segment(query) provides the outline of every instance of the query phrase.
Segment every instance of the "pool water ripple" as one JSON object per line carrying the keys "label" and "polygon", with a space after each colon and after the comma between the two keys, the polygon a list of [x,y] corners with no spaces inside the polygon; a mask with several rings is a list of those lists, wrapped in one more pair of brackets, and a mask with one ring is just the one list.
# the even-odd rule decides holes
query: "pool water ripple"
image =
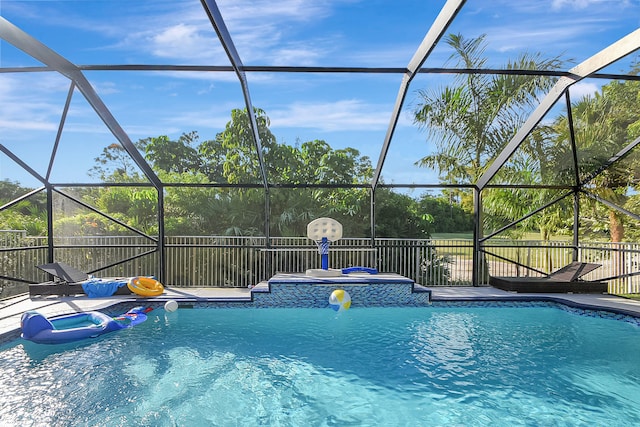
{"label": "pool water ripple", "polygon": [[70,425],[130,426],[215,425],[226,426],[267,425],[271,426],[426,425],[631,425],[640,423],[639,327],[625,322],[577,315],[554,307],[502,308],[430,308],[368,308],[336,313],[328,309],[184,309],[172,314],[156,309],[143,325],[83,343],[60,346],[39,346],[21,340],[0,348],[0,387],[7,397],[0,403],[0,424],[65,426]]}

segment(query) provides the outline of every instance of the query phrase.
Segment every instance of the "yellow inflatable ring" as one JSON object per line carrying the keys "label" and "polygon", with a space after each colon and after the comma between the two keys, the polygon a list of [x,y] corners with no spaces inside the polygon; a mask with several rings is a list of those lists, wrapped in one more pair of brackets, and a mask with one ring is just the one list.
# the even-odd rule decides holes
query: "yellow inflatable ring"
{"label": "yellow inflatable ring", "polygon": [[158,281],[152,278],[144,277],[133,277],[128,281],[127,285],[130,290],[134,293],[143,296],[156,296],[160,295],[164,292],[164,288],[162,284]]}

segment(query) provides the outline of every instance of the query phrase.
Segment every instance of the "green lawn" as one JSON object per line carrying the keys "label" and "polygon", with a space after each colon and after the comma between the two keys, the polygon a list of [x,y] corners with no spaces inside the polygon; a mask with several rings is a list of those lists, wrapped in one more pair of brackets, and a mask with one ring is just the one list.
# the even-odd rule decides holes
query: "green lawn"
{"label": "green lawn", "polygon": [[442,240],[451,239],[472,239],[474,234],[470,233],[435,233],[431,235],[432,239],[444,239]]}
{"label": "green lawn", "polygon": [[[447,255],[462,259],[471,259],[473,255],[473,250],[471,242],[473,234],[468,232],[466,233],[435,233],[431,236],[433,240],[439,240],[466,239],[470,240],[469,247],[451,246],[438,247],[438,255]],[[520,240],[527,241],[538,241],[540,237],[539,233],[525,233]],[[520,259],[520,257],[514,253],[506,253],[507,249],[503,249],[501,254],[509,259]],[[555,236],[550,240],[557,241],[570,241],[570,236]],[[545,252],[547,249],[538,249],[532,248],[530,253],[534,254],[539,251]],[[513,249],[513,251],[519,251],[522,256],[526,253],[526,249],[522,248],[520,249]],[[534,259],[542,259],[545,257],[535,256]],[[542,267],[538,265],[532,265],[535,267]],[[446,244],[446,242],[441,242],[439,243]],[[435,242],[437,246],[439,242]]]}
{"label": "green lawn", "polygon": [[630,299],[636,300],[640,300],[640,294],[619,294],[619,296]]}
{"label": "green lawn", "polygon": [[[473,239],[473,232],[468,232],[466,233],[432,233],[432,239],[444,239],[442,240],[451,239]],[[533,232],[531,233],[526,233],[522,236],[521,240],[540,240],[540,234]],[[552,236],[550,240],[557,241],[567,241],[571,240],[571,236],[559,235],[561,236]]]}

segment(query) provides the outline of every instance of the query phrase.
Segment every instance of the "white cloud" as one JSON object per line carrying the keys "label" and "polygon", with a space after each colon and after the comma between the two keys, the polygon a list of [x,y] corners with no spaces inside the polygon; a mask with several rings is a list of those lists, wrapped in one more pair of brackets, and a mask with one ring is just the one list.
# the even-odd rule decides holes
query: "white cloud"
{"label": "white cloud", "polygon": [[389,123],[390,111],[379,106],[367,104],[356,100],[344,100],[331,103],[319,103],[303,102],[291,103],[285,110],[270,109],[269,114],[271,121],[272,127],[308,128],[331,132],[335,131],[378,130],[383,130],[387,128]]}
{"label": "white cloud", "polygon": [[219,2],[219,8],[236,47],[244,63],[257,63],[275,65],[294,65],[308,66],[318,64],[318,59],[324,57],[335,49],[338,35],[325,32],[318,36],[318,31],[308,32],[306,22],[316,25],[332,13],[335,1],[284,0],[277,2],[265,0],[232,0]]}
{"label": "white cloud", "polygon": [[54,131],[58,128],[64,100],[69,87],[69,80],[53,73],[17,76],[16,75],[0,74],[0,129],[0,135],[6,136],[16,136],[15,131],[33,130],[38,131]]}
{"label": "white cloud", "polygon": [[122,91],[118,88],[118,84],[112,81],[102,81],[97,83],[92,83],[93,87],[100,96],[102,96],[120,93]]}
{"label": "white cloud", "polygon": [[209,57],[214,40],[204,34],[197,26],[183,23],[179,23],[162,29],[158,32],[150,34],[148,38],[150,50],[156,57],[165,58],[194,58]]}
{"label": "white cloud", "polygon": [[465,16],[466,7],[463,11],[465,25],[463,30],[457,30],[470,37],[475,37],[481,34],[487,34],[488,52],[494,66],[503,62],[495,52],[544,52],[546,56],[563,55],[580,62],[608,45],[616,41],[622,28],[637,25],[638,19],[633,22],[629,19],[638,14],[638,3],[625,0],[543,0],[531,2],[514,2],[510,0],[495,0],[483,4],[481,11],[491,19],[479,19],[477,14]]}
{"label": "white cloud", "polygon": [[[166,2],[150,11],[143,4],[138,8],[133,5],[125,18],[106,23],[103,18],[89,19],[85,17],[74,19],[68,16],[48,21],[59,25],[70,26],[102,35],[107,40],[115,40],[110,44],[103,45],[100,49],[138,55],[143,52],[157,58],[166,59],[169,63],[198,64],[206,62],[221,65],[229,62],[212,25],[205,15],[199,2]],[[287,36],[286,31],[304,31],[305,27],[300,23],[320,21],[332,13],[333,5],[346,0],[320,2],[301,0],[284,0],[276,2],[261,0],[230,0],[217,3],[237,50],[245,63],[314,65],[323,51],[328,51],[334,43],[332,37],[325,34],[320,38],[312,36],[308,33],[297,34],[294,38]]]}
{"label": "white cloud", "polygon": [[600,86],[594,83],[578,82],[570,87],[570,92],[571,97],[574,102],[588,95],[592,96],[596,93],[600,91]]}
{"label": "white cloud", "polygon": [[[536,19],[534,23],[530,21],[490,28],[487,32],[487,41],[490,48],[502,52],[543,52],[547,55],[567,54],[574,55],[573,59],[579,62],[587,58],[575,57],[576,53],[573,48],[582,44],[587,34],[593,35],[601,32],[608,25],[613,22],[609,19],[594,17],[581,17],[581,18],[541,21]],[[587,52],[583,54],[592,54],[596,52]]]}
{"label": "white cloud", "polygon": [[274,54],[270,61],[273,65],[287,66],[288,65],[295,64],[299,66],[311,66],[318,63],[318,59],[323,57],[324,53],[322,48],[311,49],[303,44],[291,44],[282,48],[277,48],[274,50]]}
{"label": "white cloud", "polygon": [[42,121],[39,119],[32,119],[27,117],[7,118],[3,117],[0,121],[0,130],[5,131],[52,131],[57,129],[57,124],[49,121]]}
{"label": "white cloud", "polygon": [[623,7],[627,4],[629,4],[629,0],[552,0],[552,8],[555,9],[584,9],[595,6],[599,6],[608,5],[612,7]]}

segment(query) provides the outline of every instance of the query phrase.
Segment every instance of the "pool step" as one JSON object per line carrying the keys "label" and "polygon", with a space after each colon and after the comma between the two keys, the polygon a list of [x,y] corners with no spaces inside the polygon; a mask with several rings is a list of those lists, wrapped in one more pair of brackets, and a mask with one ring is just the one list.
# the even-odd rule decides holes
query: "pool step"
{"label": "pool step", "polygon": [[261,282],[254,286],[251,290],[252,293],[265,292],[269,292],[269,285],[268,281],[261,281]]}
{"label": "pool step", "polygon": [[348,292],[351,298],[352,307],[383,307],[422,306],[430,304],[431,290],[415,283],[410,279],[396,274],[344,275],[337,277],[317,277],[304,274],[281,274],[276,275],[267,281],[263,281],[251,289],[253,305],[257,307],[282,307],[317,308],[329,306],[329,298],[332,292],[337,289],[342,289]]}

